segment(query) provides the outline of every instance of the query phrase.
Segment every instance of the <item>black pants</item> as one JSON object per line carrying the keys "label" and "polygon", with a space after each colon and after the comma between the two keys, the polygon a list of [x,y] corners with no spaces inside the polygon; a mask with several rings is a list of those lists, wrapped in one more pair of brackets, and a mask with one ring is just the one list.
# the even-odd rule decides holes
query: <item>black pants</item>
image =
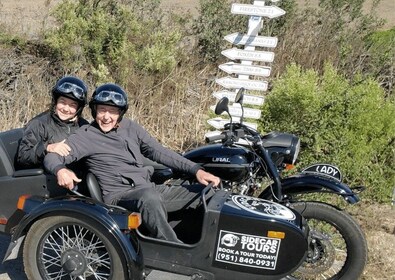
{"label": "black pants", "polygon": [[167,220],[167,213],[184,209],[197,208],[201,202],[200,197],[204,186],[200,185],[187,185],[183,186],[177,185],[172,186],[160,185],[131,189],[123,193],[113,201],[118,205],[121,206],[131,211],[135,211],[141,214],[144,226],[148,229],[152,236],[157,238],[171,241],[180,242],[171,226],[169,224]]}

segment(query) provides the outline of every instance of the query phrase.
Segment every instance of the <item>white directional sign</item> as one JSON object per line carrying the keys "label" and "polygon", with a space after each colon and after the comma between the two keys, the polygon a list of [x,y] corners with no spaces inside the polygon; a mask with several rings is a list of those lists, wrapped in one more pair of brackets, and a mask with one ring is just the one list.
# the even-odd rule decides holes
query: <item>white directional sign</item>
{"label": "white directional sign", "polygon": [[[259,119],[261,116],[261,111],[257,109],[248,108],[244,108],[244,118],[246,118]],[[233,105],[234,106],[229,106],[229,112],[232,117],[234,116],[237,117],[241,117],[243,112],[241,107]],[[210,109],[214,111],[215,110],[215,106],[211,106]],[[227,114],[226,112],[223,114]]]}
{"label": "white directional sign", "polygon": [[272,18],[275,18],[281,16],[285,14],[285,11],[280,8],[276,6],[262,6],[246,4],[240,4],[234,3],[233,5],[232,3],[231,13],[236,14],[244,15],[257,16]]}
{"label": "white directional sign", "polygon": [[244,60],[249,60],[265,62],[273,62],[274,58],[274,53],[272,52],[262,51],[248,50],[244,50],[236,48],[231,48],[233,49],[228,49],[221,52],[223,55],[233,60],[237,59]]}
{"label": "white directional sign", "polygon": [[[259,106],[263,104],[264,102],[264,98],[263,96],[259,96],[251,95],[244,94],[243,100],[243,104],[257,105]],[[213,95],[215,98],[220,99],[223,97],[228,97],[229,101],[234,102],[236,94],[236,92],[232,92],[225,90],[222,91],[214,92]]]}
{"label": "white directional sign", "polygon": [[233,33],[224,37],[227,41],[233,44],[240,45],[248,45],[253,46],[268,47],[273,48],[277,46],[278,40],[276,37],[255,36],[245,35],[244,35],[240,33]]}
{"label": "white directional sign", "polygon": [[255,80],[241,79],[228,77],[224,77],[222,78],[216,79],[216,83],[226,88],[234,88],[232,89],[240,88],[244,88],[247,90],[249,90],[266,91],[268,87],[268,82],[266,81],[259,81]]}
{"label": "white directional sign", "polygon": [[[261,116],[261,110],[249,108],[244,108],[244,118],[248,118],[259,119]],[[241,106],[235,106],[235,104],[232,105],[234,106],[229,106],[229,113],[233,116],[241,117],[242,115],[243,110],[242,110]]]}
{"label": "white directional sign", "polygon": [[233,62],[229,62],[224,64],[219,65],[219,68],[229,74],[233,74],[252,75],[266,77],[270,76],[271,71],[271,67],[252,65],[238,64]]}
{"label": "white directional sign", "polygon": [[[230,119],[223,119],[219,117],[211,119],[210,119],[206,122],[215,128],[218,129],[223,129],[225,124],[230,123]],[[243,122],[243,124],[252,128],[257,129],[257,124],[248,122]],[[237,118],[232,118],[233,122],[235,123],[239,123],[241,119]],[[207,134],[204,136],[215,134],[213,133],[211,134]]]}

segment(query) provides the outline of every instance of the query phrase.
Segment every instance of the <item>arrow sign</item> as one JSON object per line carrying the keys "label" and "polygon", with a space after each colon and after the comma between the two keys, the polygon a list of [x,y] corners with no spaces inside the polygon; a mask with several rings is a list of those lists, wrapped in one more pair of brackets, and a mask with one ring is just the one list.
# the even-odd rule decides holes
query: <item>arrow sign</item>
{"label": "arrow sign", "polygon": [[222,78],[216,79],[216,83],[226,88],[244,88],[247,90],[251,90],[266,91],[268,87],[268,82],[264,81],[251,80],[245,79],[240,79],[228,77],[224,77]]}
{"label": "arrow sign", "polygon": [[229,62],[224,64],[219,65],[219,68],[229,74],[233,74],[252,75],[266,77],[270,76],[271,71],[271,67],[269,67],[253,65],[237,64],[233,62]]}
{"label": "arrow sign", "polygon": [[[261,115],[261,111],[257,109],[248,108],[244,108],[244,118],[248,118],[259,119]],[[229,112],[231,116],[240,117],[242,116],[242,110],[240,106],[236,106],[232,105],[234,106],[229,106]],[[214,111],[215,111],[215,106],[211,106],[210,109]],[[223,113],[226,114],[226,112]]]}
{"label": "arrow sign", "polygon": [[[216,118],[210,119],[206,122],[215,128],[218,129],[223,129],[225,124],[230,123],[230,119],[224,119],[217,117],[219,118]],[[248,122],[243,122],[245,125],[255,129],[256,131],[257,127],[257,124]],[[239,123],[240,121],[240,119],[236,118],[232,118],[234,123]]]}
{"label": "arrow sign", "polygon": [[233,33],[224,37],[227,41],[233,44],[244,45],[256,46],[263,47],[269,47],[273,48],[276,47],[278,40],[276,37],[255,36],[244,35],[240,33]]}
{"label": "arrow sign", "polygon": [[[243,100],[243,104],[257,105],[259,106],[263,104],[264,102],[264,97],[262,96],[257,96],[244,94]],[[224,90],[222,91],[214,92],[213,95],[215,98],[220,99],[226,96],[232,102],[234,102],[236,94],[235,92],[232,92]]]}
{"label": "arrow sign", "polygon": [[271,18],[275,18],[281,16],[285,14],[285,11],[280,8],[276,6],[261,6],[246,4],[240,4],[234,3],[233,5],[232,3],[231,13],[236,14],[242,15],[259,16]]}
{"label": "arrow sign", "polygon": [[212,126],[217,129],[221,129],[225,127],[223,126],[231,121],[229,119],[215,118],[213,119],[206,120],[208,121],[206,122]]}
{"label": "arrow sign", "polygon": [[237,59],[244,60],[249,60],[265,62],[273,62],[274,58],[274,54],[273,52],[261,51],[249,50],[245,50],[234,48],[230,49],[228,49],[221,52],[223,55],[233,60]]}

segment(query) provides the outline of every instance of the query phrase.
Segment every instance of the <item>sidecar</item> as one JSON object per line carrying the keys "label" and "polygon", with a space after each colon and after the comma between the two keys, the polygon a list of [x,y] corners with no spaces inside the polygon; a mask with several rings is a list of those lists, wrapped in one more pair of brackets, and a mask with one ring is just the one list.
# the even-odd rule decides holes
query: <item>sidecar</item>
{"label": "sidecar", "polygon": [[232,194],[223,190],[216,191],[214,195],[209,196],[210,188],[202,188],[201,205],[198,209],[169,213],[169,222],[173,227],[182,243],[176,243],[152,238],[141,224],[139,213],[131,213],[120,207],[103,204],[101,200],[100,191],[94,177],[89,175],[79,191],[84,195],[72,195],[56,185],[56,177],[44,173],[42,169],[19,169],[15,164],[15,157],[22,132],[21,128],[0,133],[0,231],[12,236],[4,261],[23,255],[26,274],[31,279],[144,279],[149,268],[191,276],[196,279],[280,279],[296,270],[306,258],[308,243],[308,230],[303,219],[297,212],[279,204],[258,198]]}

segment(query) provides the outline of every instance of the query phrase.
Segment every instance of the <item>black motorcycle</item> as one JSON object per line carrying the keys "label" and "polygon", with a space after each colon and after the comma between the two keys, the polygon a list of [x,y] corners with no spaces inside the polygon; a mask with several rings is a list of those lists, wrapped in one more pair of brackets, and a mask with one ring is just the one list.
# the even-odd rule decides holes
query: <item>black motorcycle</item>
{"label": "black motorcycle", "polygon": [[[299,200],[305,194],[311,192],[328,192],[341,195],[350,203],[357,203],[358,197],[349,187],[342,183],[337,169],[329,165],[316,165],[297,175],[281,178],[278,171],[286,164],[293,163],[297,157],[300,143],[295,136],[280,133],[264,136],[242,124],[235,124],[231,122],[220,136],[213,137],[210,141],[222,141],[188,152],[185,156],[202,164],[205,168],[223,179],[222,187],[218,190],[208,186],[201,191],[201,206],[194,210],[178,211],[169,215],[169,222],[183,244],[153,238],[140,226],[141,218],[139,213],[132,213],[120,207],[103,203],[99,186],[93,175],[88,172],[85,190],[81,184],[80,194],[71,195],[57,185],[56,177],[44,173],[42,169],[17,169],[15,162],[18,144],[23,134],[23,128],[0,132],[0,233],[11,234],[11,241],[3,261],[14,259],[22,254],[27,279],[71,279],[144,280],[151,269],[166,271],[189,276],[193,279],[218,280],[346,279],[358,279],[362,273],[367,259],[367,246],[363,233],[357,223],[347,214],[331,205],[319,202]],[[187,183],[192,180],[182,174],[176,174],[166,167],[152,164],[157,168],[154,178],[158,183],[172,176],[171,183],[181,180]],[[228,101],[225,97],[218,103],[216,113],[228,112]],[[256,190],[257,185],[265,183],[269,185],[257,196],[245,195]]]}
{"label": "black motorcycle", "polygon": [[[297,136],[286,133],[274,132],[264,135],[243,123],[243,116],[238,123],[232,123],[232,118],[229,112],[229,99],[225,96],[217,104],[215,112],[218,116],[227,111],[231,121],[224,128],[223,132],[206,136],[207,145],[192,150],[185,153],[185,157],[203,166],[205,170],[221,178],[224,188],[230,192],[242,195],[255,196],[267,200],[273,201],[297,210],[308,222],[310,230],[309,235],[309,249],[306,260],[292,276],[287,279],[357,279],[362,273],[367,261],[367,244],[361,228],[351,216],[342,210],[332,205],[318,201],[307,200],[306,194],[315,193],[327,193],[339,195],[350,204],[356,204],[359,200],[357,194],[365,188],[361,187],[351,188],[342,182],[342,176],[338,167],[328,164],[315,164],[306,168],[299,174],[281,178],[282,172],[290,166],[294,165],[300,150],[300,140]],[[168,168],[162,167],[157,167],[153,178],[159,183],[170,182],[171,184],[178,183],[192,183],[194,179],[183,174],[177,173]],[[240,90],[236,96],[235,102],[240,103],[243,109],[243,90]]]}

